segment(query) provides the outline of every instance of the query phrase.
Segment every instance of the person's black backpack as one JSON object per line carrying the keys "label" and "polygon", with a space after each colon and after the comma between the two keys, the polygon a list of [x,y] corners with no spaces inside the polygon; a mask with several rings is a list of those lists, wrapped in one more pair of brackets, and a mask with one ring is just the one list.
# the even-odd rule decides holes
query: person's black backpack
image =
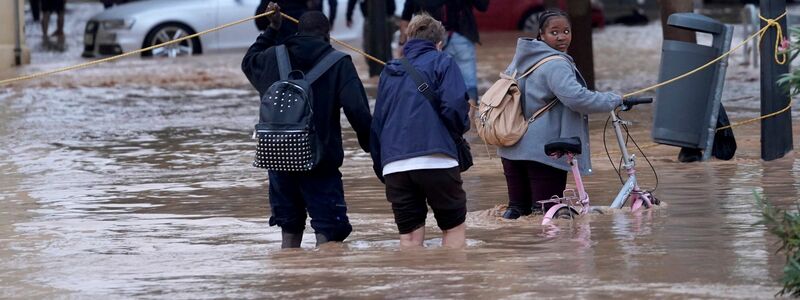
{"label": "person's black backpack", "polygon": [[334,50],[327,54],[306,74],[301,71],[292,69],[287,50],[284,45],[280,45],[275,48],[279,67],[280,79],[271,85],[262,96],[260,104],[260,114],[259,123],[255,125],[255,136],[258,142],[254,167],[277,171],[308,171],[312,169],[318,164],[321,157],[322,150],[319,145],[313,120],[313,97],[311,84],[341,59],[345,57],[344,53]]}

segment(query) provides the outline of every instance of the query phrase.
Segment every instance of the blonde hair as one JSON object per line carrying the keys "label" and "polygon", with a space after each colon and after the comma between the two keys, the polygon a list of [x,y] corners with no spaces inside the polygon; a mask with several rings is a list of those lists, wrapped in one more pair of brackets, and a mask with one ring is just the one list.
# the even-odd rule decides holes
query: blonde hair
{"label": "blonde hair", "polygon": [[421,39],[430,41],[436,44],[443,41],[446,33],[445,29],[441,22],[435,19],[426,13],[422,13],[413,17],[410,21],[406,30],[406,33],[409,39]]}

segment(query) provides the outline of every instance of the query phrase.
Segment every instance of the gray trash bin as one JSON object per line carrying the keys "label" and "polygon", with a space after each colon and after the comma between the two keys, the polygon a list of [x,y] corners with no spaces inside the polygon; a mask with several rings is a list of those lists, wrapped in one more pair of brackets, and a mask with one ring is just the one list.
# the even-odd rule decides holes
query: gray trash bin
{"label": "gray trash bin", "polygon": [[[654,111],[654,119],[652,137],[656,143],[700,149],[711,149],[727,63],[727,58],[707,68],[657,90]],[[667,25],[697,32],[710,33],[713,37],[713,44],[709,46],[672,40],[663,40],[662,53],[659,77],[660,83],[684,74],[713,60],[729,50],[734,28],[705,16],[693,13],[678,13],[670,16]],[[705,151],[704,160],[709,157],[711,151]]]}

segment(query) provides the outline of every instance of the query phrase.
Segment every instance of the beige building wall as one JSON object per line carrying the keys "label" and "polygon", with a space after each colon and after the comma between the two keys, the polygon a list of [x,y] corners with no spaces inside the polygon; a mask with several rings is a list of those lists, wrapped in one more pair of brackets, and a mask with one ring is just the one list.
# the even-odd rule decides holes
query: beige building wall
{"label": "beige building wall", "polygon": [[[24,38],[24,10],[25,0],[0,0],[0,71],[6,71],[16,66],[15,48],[17,44],[17,38],[19,38],[19,44],[22,51],[22,63],[26,64],[30,62],[30,53]],[[16,28],[19,28],[19,34],[14,33]],[[17,27],[14,23],[19,22]],[[16,7],[15,2],[18,4]]]}

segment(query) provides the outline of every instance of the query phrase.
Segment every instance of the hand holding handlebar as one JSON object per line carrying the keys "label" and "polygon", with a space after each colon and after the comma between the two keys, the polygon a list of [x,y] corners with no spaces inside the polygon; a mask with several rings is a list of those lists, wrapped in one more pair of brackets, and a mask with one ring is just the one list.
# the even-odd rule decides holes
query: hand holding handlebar
{"label": "hand holding handlebar", "polygon": [[621,109],[622,111],[626,111],[630,110],[633,106],[640,104],[644,104],[651,103],[653,102],[653,98],[642,98],[630,97],[632,98],[627,98],[622,100]]}

